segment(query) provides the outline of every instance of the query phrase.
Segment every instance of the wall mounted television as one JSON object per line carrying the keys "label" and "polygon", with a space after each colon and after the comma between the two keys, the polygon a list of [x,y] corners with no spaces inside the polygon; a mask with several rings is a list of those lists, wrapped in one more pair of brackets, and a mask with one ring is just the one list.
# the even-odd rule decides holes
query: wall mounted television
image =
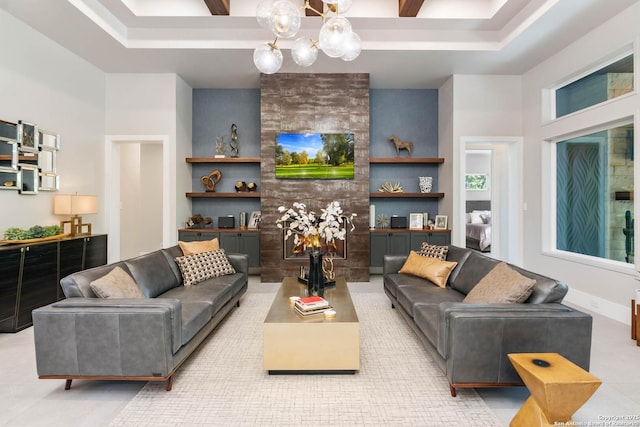
{"label": "wall mounted television", "polygon": [[276,137],[276,178],[285,179],[354,179],[354,133],[279,133]]}

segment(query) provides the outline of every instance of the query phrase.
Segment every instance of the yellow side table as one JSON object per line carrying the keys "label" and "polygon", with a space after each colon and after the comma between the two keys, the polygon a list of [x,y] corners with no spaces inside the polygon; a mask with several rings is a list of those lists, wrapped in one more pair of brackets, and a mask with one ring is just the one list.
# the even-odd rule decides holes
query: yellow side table
{"label": "yellow side table", "polygon": [[509,359],[531,393],[529,397],[510,423],[510,427],[539,426],[552,426],[573,421],[571,417],[593,394],[600,385],[602,381],[557,353],[513,353],[508,355]]}

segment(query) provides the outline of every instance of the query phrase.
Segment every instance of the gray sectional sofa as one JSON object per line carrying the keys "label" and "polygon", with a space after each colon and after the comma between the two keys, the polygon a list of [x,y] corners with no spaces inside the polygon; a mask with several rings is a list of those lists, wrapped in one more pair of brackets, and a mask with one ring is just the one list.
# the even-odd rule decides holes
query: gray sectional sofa
{"label": "gray sectional sofa", "polygon": [[512,269],[524,276],[535,280],[533,291],[523,303],[476,303],[462,302],[468,293],[500,262],[469,249],[449,245],[446,260],[458,263],[451,271],[445,287],[436,286],[429,280],[408,274],[398,273],[408,256],[396,255],[385,255],[383,267],[384,290],[392,304],[405,319],[422,341],[427,351],[439,365],[448,379],[452,396],[456,396],[456,388],[522,385],[522,381],[506,356],[510,353],[558,353],[586,370],[589,369],[592,325],[592,316],[561,304],[568,289],[563,283],[511,265]]}
{"label": "gray sectional sofa", "polygon": [[[183,255],[179,245],[127,260],[75,273],[62,279],[61,283],[66,299],[32,311],[38,376],[44,379],[66,379],[65,389],[70,388],[72,379],[167,381],[167,390],[171,390],[174,373],[185,360],[240,301],[248,286],[248,256],[244,254],[225,254],[235,273],[210,278],[191,286],[184,286],[182,272],[174,259]],[[115,267],[119,267],[131,276],[142,293],[142,298],[106,299],[97,297],[89,284],[111,272]]]}

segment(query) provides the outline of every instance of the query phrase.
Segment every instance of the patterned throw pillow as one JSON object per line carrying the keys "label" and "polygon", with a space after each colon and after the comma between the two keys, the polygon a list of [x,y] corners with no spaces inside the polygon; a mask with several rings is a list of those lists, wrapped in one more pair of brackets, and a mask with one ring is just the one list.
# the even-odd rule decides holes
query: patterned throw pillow
{"label": "patterned throw pillow", "polygon": [[210,278],[231,274],[236,272],[226,256],[224,249],[220,249],[211,251],[178,257],[175,259],[182,273],[183,277],[184,286],[188,286],[196,284]]}
{"label": "patterned throw pillow", "polygon": [[442,246],[432,245],[427,242],[423,242],[421,246],[421,251],[420,249],[419,255],[427,257],[435,258],[440,260],[445,261],[447,256],[448,250],[448,246]]}
{"label": "patterned throw pillow", "polygon": [[143,294],[136,283],[131,276],[118,266],[114,268],[107,274],[91,282],[90,286],[93,291],[99,298],[144,298]]}

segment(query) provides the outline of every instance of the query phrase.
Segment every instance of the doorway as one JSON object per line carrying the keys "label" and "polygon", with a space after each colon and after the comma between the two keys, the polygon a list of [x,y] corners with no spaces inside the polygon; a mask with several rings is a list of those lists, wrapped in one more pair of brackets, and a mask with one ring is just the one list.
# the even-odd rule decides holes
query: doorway
{"label": "doorway", "polygon": [[[461,142],[462,147],[459,160],[461,174],[458,205],[463,209],[456,225],[464,232],[463,240],[457,244],[467,246],[467,236],[470,235],[469,246],[477,250],[482,250],[486,255],[515,264],[520,264],[522,259],[521,232],[522,180],[521,153],[522,137],[462,137]],[[478,224],[467,227],[467,222]]]}
{"label": "doorway", "polygon": [[167,150],[168,136],[106,136],[106,171],[110,172],[106,180],[105,197],[107,201],[107,219],[109,239],[109,263],[136,256],[169,246],[170,227],[169,214],[169,186],[169,172]]}

